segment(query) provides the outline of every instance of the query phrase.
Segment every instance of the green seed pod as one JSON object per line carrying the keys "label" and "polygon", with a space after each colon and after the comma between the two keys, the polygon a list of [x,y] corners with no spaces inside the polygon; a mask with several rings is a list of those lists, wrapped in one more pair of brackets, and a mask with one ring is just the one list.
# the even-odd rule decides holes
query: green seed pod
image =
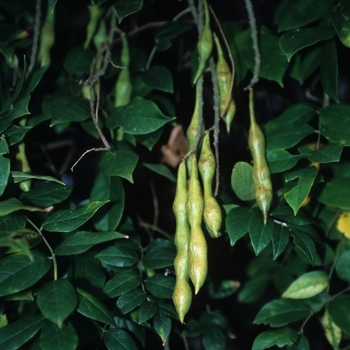
{"label": "green seed pod", "polygon": [[[26,156],[25,149],[25,143],[21,142],[18,146],[18,152],[16,155],[16,159],[20,161],[21,165],[21,171],[25,173],[31,173],[31,169]],[[31,180],[24,180],[26,181],[22,181],[18,184],[23,192],[27,192],[30,190],[31,184]]]}
{"label": "green seed pod", "polygon": [[206,0],[203,1],[204,6],[205,20],[204,26],[197,44],[197,49],[199,56],[199,63],[197,71],[193,83],[195,84],[203,73],[205,69],[207,61],[211,54],[213,46],[213,37],[212,32],[210,28],[210,19],[208,5]]}
{"label": "green seed pod", "polygon": [[172,298],[181,323],[184,323],[184,318],[190,308],[192,301],[192,293],[191,288],[188,282],[189,280],[189,258],[188,251],[190,236],[190,229],[187,217],[187,208],[186,210],[187,194],[186,164],[183,160],[179,166],[177,178],[177,184],[175,197],[173,205],[173,209],[176,221],[175,244],[177,248],[177,254],[174,263],[176,278],[175,286]]}
{"label": "green seed pod", "polygon": [[225,59],[223,51],[221,47],[220,42],[216,35],[214,33],[214,39],[216,46],[218,55],[218,59],[216,67],[216,71],[218,79],[218,83],[220,99],[220,114],[223,118],[225,122],[227,131],[229,134],[231,125],[235,115],[236,107],[234,101],[231,96],[229,104],[227,110],[225,111],[226,102],[229,97],[230,93],[230,87],[232,78],[232,74],[228,65]]}
{"label": "green seed pod", "polygon": [[125,106],[125,105],[129,104],[131,97],[132,90],[132,86],[128,67],[124,68],[123,68],[119,74],[116,84],[115,91],[116,92],[115,97],[115,107]]}
{"label": "green seed pod", "polygon": [[191,229],[189,248],[190,265],[189,266],[189,276],[195,288],[195,294],[197,294],[204,283],[206,279],[208,267],[207,254],[207,245],[205,237],[201,227],[203,214],[203,209],[204,205],[203,200],[203,196],[200,183],[198,177],[197,159],[195,155],[192,155],[191,168],[191,175],[189,185],[187,203],[187,211],[188,219]]}
{"label": "green seed pod", "polygon": [[250,89],[249,99],[250,121],[250,125],[248,141],[253,160],[253,179],[255,186],[255,195],[257,203],[263,215],[265,226],[268,218],[268,213],[270,208],[273,196],[270,172],[266,159],[265,150],[265,139],[263,134],[255,119],[253,95],[253,91]]}
{"label": "green seed pod", "polygon": [[132,87],[129,69],[128,66],[130,61],[130,57],[128,43],[127,39],[124,33],[122,33],[121,38],[122,43],[121,58],[121,62],[123,67],[119,75],[116,83],[115,92],[115,107],[125,106],[130,103],[132,91]]}
{"label": "green seed pod", "polygon": [[54,43],[55,39],[54,28],[54,10],[51,9],[49,5],[46,16],[45,21],[41,30],[40,41],[40,45],[38,55],[38,59],[42,67],[46,67],[50,65],[51,59],[50,52],[51,48]]}
{"label": "green seed pod", "polygon": [[86,39],[84,45],[84,49],[87,49],[89,45],[97,30],[98,25],[101,17],[103,13],[103,9],[98,5],[93,5],[88,7],[89,11],[90,17],[87,27],[87,34]]}
{"label": "green seed pod", "polygon": [[108,38],[107,28],[104,20],[103,18],[100,22],[98,29],[96,33],[93,38],[94,45],[97,51],[97,52],[101,50],[102,45],[107,42]]}
{"label": "green seed pod", "polygon": [[200,156],[198,164],[198,168],[202,179],[203,184],[204,196],[204,208],[203,217],[204,221],[208,228],[215,237],[219,237],[219,231],[221,227],[222,223],[222,215],[220,207],[218,203],[213,195],[212,190],[212,182],[215,174],[216,164],[215,158],[210,145],[210,139],[209,134],[210,133],[206,132],[203,139]]}

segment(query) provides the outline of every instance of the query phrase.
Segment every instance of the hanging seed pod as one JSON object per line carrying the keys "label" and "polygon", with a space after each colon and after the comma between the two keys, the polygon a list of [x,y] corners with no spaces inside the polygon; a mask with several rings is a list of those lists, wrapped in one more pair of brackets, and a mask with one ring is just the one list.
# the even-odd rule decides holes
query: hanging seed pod
{"label": "hanging seed pod", "polygon": [[203,139],[200,156],[199,160],[198,165],[199,172],[201,176],[203,184],[204,200],[204,205],[203,218],[205,223],[207,227],[214,236],[217,237],[219,236],[219,231],[221,227],[222,223],[222,215],[220,207],[218,203],[213,195],[212,188],[212,182],[215,175],[216,165],[215,158],[210,145],[210,139],[209,134],[210,133],[206,132]]}
{"label": "hanging seed pod", "polygon": [[265,226],[268,218],[268,213],[270,208],[273,196],[270,172],[266,159],[265,150],[265,138],[255,119],[253,95],[253,90],[250,90],[249,99],[250,125],[248,141],[253,160],[253,179],[255,186],[255,195],[257,203],[263,215]]}
{"label": "hanging seed pod", "polygon": [[198,172],[197,159],[195,155],[191,155],[191,174],[189,182],[187,205],[187,214],[191,230],[189,246],[189,255],[190,259],[189,268],[189,276],[195,288],[195,294],[197,294],[204,283],[206,279],[208,269],[207,252],[207,245],[205,237],[201,227],[203,214],[203,209],[204,205],[203,200],[203,196],[200,183],[198,177]]}

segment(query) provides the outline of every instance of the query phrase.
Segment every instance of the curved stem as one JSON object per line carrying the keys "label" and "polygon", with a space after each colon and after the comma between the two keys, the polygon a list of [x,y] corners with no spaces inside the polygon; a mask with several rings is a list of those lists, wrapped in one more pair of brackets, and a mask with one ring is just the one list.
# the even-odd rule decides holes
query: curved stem
{"label": "curved stem", "polygon": [[245,0],[245,2],[248,14],[249,22],[251,30],[251,35],[253,42],[254,55],[255,63],[254,69],[253,76],[249,84],[245,89],[246,90],[251,89],[255,83],[257,83],[259,79],[260,68],[261,62],[261,57],[258,44],[258,36],[255,17],[251,1],[249,0]]}
{"label": "curved stem", "polygon": [[219,132],[220,115],[219,110],[220,100],[218,84],[218,77],[216,71],[215,63],[213,57],[211,57],[209,63],[210,61],[210,67],[212,78],[214,103],[213,107],[214,111],[214,144],[216,163],[216,183],[214,193],[215,198],[218,194],[219,188],[219,136],[218,138]]}
{"label": "curved stem", "polygon": [[157,50],[157,48],[158,47],[154,46],[150,54],[146,65],[145,70],[148,70],[149,69],[154,56]]}
{"label": "curved stem", "polygon": [[47,247],[51,254],[51,256],[53,263],[53,270],[54,280],[55,282],[58,278],[58,270],[57,261],[54,253],[52,248],[49,243],[46,239],[41,230],[27,217],[26,218],[27,220],[32,226],[39,234],[42,237],[43,241]]}

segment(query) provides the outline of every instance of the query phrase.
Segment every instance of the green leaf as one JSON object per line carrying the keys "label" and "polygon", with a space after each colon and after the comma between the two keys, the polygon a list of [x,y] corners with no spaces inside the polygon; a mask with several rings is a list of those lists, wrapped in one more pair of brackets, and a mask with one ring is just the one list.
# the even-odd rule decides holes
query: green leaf
{"label": "green leaf", "polygon": [[49,271],[52,266],[51,261],[43,254],[33,250],[32,253],[35,261],[31,261],[26,255],[17,253],[9,255],[0,260],[0,271],[3,271],[0,275],[0,296],[4,296],[18,292],[30,287],[38,281]]}
{"label": "green leaf", "polygon": [[285,249],[286,249],[289,242],[290,237],[288,229],[285,226],[277,224],[273,227],[272,235],[271,240],[272,238],[273,259],[274,260],[276,260],[280,254],[282,254]]}
{"label": "green leaf", "polygon": [[333,207],[339,208],[345,211],[350,210],[350,204],[349,200],[350,194],[350,182],[348,178],[340,178],[338,177],[326,182],[318,198],[318,201],[328,206]]}
{"label": "green leaf", "polygon": [[57,179],[50,176],[46,176],[30,174],[17,171],[11,171],[11,175],[13,179],[14,183],[18,183],[22,181],[25,181],[31,179],[35,179],[45,181],[51,181],[65,186],[66,184],[63,182]]}
{"label": "green leaf", "polygon": [[0,202],[0,216],[5,216],[9,214],[20,210],[24,210],[32,212],[38,211],[45,212],[46,210],[41,208],[29,206],[23,204],[18,200],[15,198],[10,198],[10,199]]}
{"label": "green leaf", "polygon": [[79,299],[79,302],[77,310],[80,314],[88,318],[104,323],[114,326],[115,324],[112,313],[101,301],[83,289],[77,288],[78,295]]}
{"label": "green leaf", "polygon": [[154,65],[149,68],[149,69],[144,72],[143,72],[142,76],[141,76],[146,85],[150,86],[153,90],[154,89],[170,93],[174,93],[173,84],[173,80],[172,75],[168,68],[164,66]]}
{"label": "green leaf", "polygon": [[350,251],[344,251],[346,252],[342,253],[336,261],[336,263],[335,267],[338,277],[347,282],[350,282]]}
{"label": "green leaf", "polygon": [[107,176],[101,172],[97,175],[90,194],[90,201],[97,201],[110,200],[110,202],[100,209],[93,219],[95,228],[100,231],[111,231],[115,230],[119,223],[123,214],[125,199],[124,187],[120,178],[116,176]]}
{"label": "green leaf", "polygon": [[76,210],[61,210],[49,215],[42,225],[43,229],[50,232],[71,232],[83,225],[87,221],[95,214],[98,209],[109,201],[96,201],[88,204]]}
{"label": "green leaf", "polygon": [[63,185],[51,182],[47,183],[42,182],[38,184],[27,192],[22,192],[19,198],[23,203],[27,203],[30,205],[42,207],[46,207],[63,202],[63,201],[69,197],[72,191],[73,187],[67,185]]}
{"label": "green leaf", "polygon": [[162,340],[163,344],[165,344],[166,340],[167,340],[171,330],[171,321],[170,317],[160,310],[159,310],[154,317],[153,325],[155,330]]}
{"label": "green leaf", "polygon": [[330,96],[334,101],[339,102],[338,97],[338,58],[336,45],[334,40],[330,40],[325,43],[322,51],[321,58],[321,80],[324,91]]}
{"label": "green leaf", "polygon": [[125,293],[120,296],[116,304],[122,313],[123,314],[125,314],[133,310],[137,307],[139,306],[146,300],[147,296],[145,292],[140,289],[134,289],[127,292]]}
{"label": "green leaf", "polygon": [[202,340],[205,350],[221,350],[226,348],[226,337],[222,330],[217,327],[214,327],[204,333]]}
{"label": "green leaf", "polygon": [[94,291],[98,290],[102,290],[105,284],[106,278],[106,271],[102,268],[100,263],[95,257],[95,252],[89,251],[83,254],[74,256],[71,268],[68,273],[69,278],[73,281],[74,285],[84,289],[88,291],[91,289]]}
{"label": "green leaf", "polygon": [[161,38],[173,39],[179,36],[191,28],[190,27],[189,25],[183,22],[177,21],[169,21],[164,25],[156,29],[155,36],[156,39],[163,39]]}
{"label": "green leaf", "polygon": [[338,36],[341,41],[346,47],[350,47],[350,9],[348,8],[343,10],[339,12],[332,13],[331,16],[332,22],[334,26]]}
{"label": "green leaf", "polygon": [[346,333],[350,334],[350,315],[349,311],[350,305],[350,297],[347,295],[342,295],[330,301],[329,304],[328,309],[330,316],[334,322],[340,329]]}
{"label": "green leaf", "polygon": [[89,73],[92,60],[94,59],[95,53],[92,49],[84,49],[83,46],[76,46],[69,50],[67,54],[65,55],[63,64],[65,69],[72,75],[80,76],[84,74]]}
{"label": "green leaf", "polygon": [[163,164],[156,164],[146,163],[142,163],[142,165],[156,173],[169,179],[170,181],[175,182],[176,182],[176,179],[172,172],[170,171],[168,167],[167,167]]}
{"label": "green leaf", "polygon": [[350,109],[350,105],[340,104],[335,104],[327,107],[321,110],[320,114],[322,125],[321,132],[326,138],[335,143],[340,143],[346,146],[350,146],[350,136],[348,132],[350,125],[350,114],[349,116]]}
{"label": "green leaf", "polygon": [[106,122],[106,124],[109,129],[113,129],[118,126],[122,127],[125,132],[134,135],[147,134],[156,131],[164,125],[176,119],[176,117],[168,117],[162,114],[157,105],[152,101],[144,99],[141,97],[135,97],[128,106],[123,107],[119,107],[113,110]]}
{"label": "green leaf", "polygon": [[53,323],[45,320],[40,336],[40,349],[44,350],[48,350],[52,349],[54,343],[54,348],[58,350],[75,350],[78,345],[78,337],[72,325],[69,323],[66,325],[64,324],[60,327]]}
{"label": "green leaf", "polygon": [[77,296],[75,290],[70,282],[66,279],[60,279],[62,280],[57,280],[46,283],[43,288],[39,292],[37,298],[37,303],[38,307],[43,315],[49,320],[56,324],[61,329],[64,320],[75,310],[77,303]]}
{"label": "green leaf", "polygon": [[132,183],[133,183],[133,179],[132,175],[135,168],[137,164],[139,156],[129,145],[124,142],[118,142],[115,149],[112,150],[112,152],[103,152],[99,163],[100,169],[103,174],[107,176],[119,176],[126,179]]}
{"label": "green leaf", "polygon": [[270,330],[259,334],[254,341],[253,345],[252,350],[261,350],[275,346],[282,347],[288,345],[292,345],[296,342],[298,338],[298,334],[295,330],[288,328],[284,328],[282,329],[274,330]]}
{"label": "green leaf", "polygon": [[299,278],[292,283],[282,295],[283,298],[299,299],[303,299],[312,297],[320,293],[329,286],[329,282],[328,277],[326,273],[322,271],[312,271],[299,276]]}
{"label": "green leaf", "polygon": [[50,127],[54,126],[58,124],[70,122],[80,122],[85,120],[91,117],[89,103],[86,99],[78,98],[76,96],[64,95],[52,95],[54,96],[48,99],[43,102],[43,110],[44,114],[50,116],[51,120]]}
{"label": "green leaf", "polygon": [[241,207],[237,207],[232,209],[228,214],[226,220],[226,226],[227,232],[230,238],[230,243],[232,247],[240,238],[242,238],[248,231],[249,221],[252,214],[252,210],[248,208]]}
{"label": "green leaf", "polygon": [[271,280],[271,276],[268,274],[263,273],[259,275],[252,278],[246,282],[243,286],[239,288],[238,295],[238,301],[242,303],[252,303],[256,301],[262,296],[269,284]]}
{"label": "green leaf", "polygon": [[108,330],[104,332],[103,337],[103,339],[104,343],[108,350],[138,350],[137,346],[130,335],[124,330],[119,328],[118,329],[114,328],[109,328]]}
{"label": "green leaf", "polygon": [[9,142],[9,144],[10,146],[18,143],[23,140],[24,137],[28,131],[32,129],[32,127],[30,126],[25,126],[12,124],[6,131],[6,137]]}
{"label": "green leaf", "polygon": [[[317,150],[315,150],[308,154],[308,159],[312,162],[324,163],[328,163],[339,162],[343,148],[344,147],[340,144],[333,143],[331,144],[325,145],[320,148]],[[303,149],[301,148],[300,147],[299,151]]]}
{"label": "green leaf", "polygon": [[[279,45],[279,39],[271,30],[264,26],[261,26],[259,32],[258,37],[261,56],[261,68],[259,73],[260,77],[277,82],[280,86],[284,86],[282,80],[287,68],[288,64],[287,60]],[[240,46],[241,55],[244,59],[244,62],[251,71],[254,71],[254,63],[255,65],[254,56],[253,45],[251,37],[251,30],[246,30],[239,33],[236,39]]]}
{"label": "green leaf", "polygon": [[272,127],[266,128],[266,141],[267,143],[266,148],[267,152],[273,150],[277,150],[281,149],[290,148],[296,145],[306,137],[314,133],[314,129],[308,124],[300,125],[289,123],[288,124],[284,122],[283,128],[280,128],[280,123],[275,123]]}
{"label": "green leaf", "polygon": [[138,260],[138,256],[134,250],[129,249],[117,243],[108,247],[96,255],[96,258],[102,262],[108,264],[112,266],[123,267],[129,267],[137,264]]}
{"label": "green leaf", "polygon": [[269,166],[271,173],[280,173],[290,169],[294,167],[298,161],[305,157],[302,155],[293,155],[288,152],[288,151],[281,149],[274,149],[272,150],[267,150],[266,154]]}
{"label": "green leaf", "polygon": [[[29,96],[34,90],[38,85],[42,78],[45,72],[47,67],[40,67],[29,76],[29,77],[30,78],[25,81],[24,92],[20,94],[22,95],[20,96]],[[48,0],[51,1],[56,1],[54,0]],[[32,116],[31,119],[33,118]]]}
{"label": "green leaf", "polygon": [[143,262],[145,267],[152,269],[159,269],[168,267],[173,265],[175,259],[176,253],[175,249],[173,244],[166,240],[160,239],[155,239],[148,247]]}
{"label": "green leaf", "polygon": [[271,240],[271,236],[274,225],[272,220],[268,220],[267,225],[264,225],[262,215],[260,211],[255,211],[251,216],[248,229],[251,242],[255,254],[258,255],[267,247]]}
{"label": "green leaf", "polygon": [[325,311],[323,318],[322,323],[325,333],[325,335],[328,341],[333,348],[334,349],[338,349],[342,338],[342,332],[340,328],[335,324],[330,315],[328,308]]}
{"label": "green leaf", "polygon": [[49,4],[50,7],[53,12],[55,6],[57,2],[57,0],[48,0]]}
{"label": "green leaf", "polygon": [[310,350],[310,347],[308,339],[304,334],[301,334],[299,337],[299,338],[292,346],[287,348],[289,350]]}
{"label": "green leaf", "polygon": [[97,244],[113,240],[122,238],[126,238],[126,236],[117,232],[98,232],[80,231],[69,235],[54,251],[55,255],[61,256],[66,255],[73,255],[80,254],[85,252],[93,246]]}
{"label": "green leaf", "polygon": [[208,286],[208,293],[211,299],[222,299],[228,297],[232,295],[236,292],[240,285],[240,283],[236,281],[232,280],[222,280],[217,288],[215,288],[214,283],[210,283]]}
{"label": "green leaf", "polygon": [[161,135],[163,130],[161,129],[159,129],[154,132],[143,135],[135,135],[136,141],[144,146],[149,150],[151,151],[160,138]]}
{"label": "green leaf", "polygon": [[154,276],[150,278],[145,281],[145,286],[148,291],[153,295],[157,297],[165,299],[169,299],[172,298],[173,291],[175,286],[175,279],[171,277],[158,274],[155,274]]}
{"label": "green leaf", "polygon": [[322,40],[328,40],[333,37],[335,32],[333,27],[319,26],[321,27],[312,27],[296,29],[287,32],[283,34],[280,38],[280,47],[287,57],[288,63],[294,54],[300,50],[306,47],[311,46]]}
{"label": "green leaf", "polygon": [[17,213],[13,213],[15,214],[10,214],[6,216],[0,217],[0,227],[4,230],[16,230],[25,228],[27,220],[26,220],[25,216]]}
{"label": "green leaf", "polygon": [[290,72],[290,76],[298,80],[300,84],[303,84],[306,79],[311,76],[320,65],[320,57],[322,49],[322,45],[318,46],[312,46],[307,48],[302,51],[299,51],[295,56],[292,62],[292,67]]}
{"label": "green leaf", "polygon": [[102,291],[111,298],[116,297],[133,289],[138,287],[142,282],[141,278],[137,271],[133,270],[126,270],[115,275],[112,279],[108,281]]}
{"label": "green leaf", "polygon": [[296,247],[301,251],[308,260],[309,261],[313,264],[317,253],[314,241],[310,236],[305,234],[305,232],[297,230],[296,228],[293,228],[293,231],[290,232],[294,239],[293,242]]}
{"label": "green leaf", "polygon": [[318,171],[316,167],[311,166],[306,168],[295,171],[287,175],[285,179],[286,182],[292,181],[297,179],[296,185],[290,190],[284,194],[285,199],[290,206],[293,210],[295,215],[296,215],[302,204],[310,192],[313,185],[315,179],[318,173]]}
{"label": "green leaf", "polygon": [[156,302],[145,300],[140,307],[138,317],[138,323],[141,324],[145,323],[147,321],[151,318],[157,313],[158,309],[158,305]]}
{"label": "green leaf", "polygon": [[3,157],[4,154],[8,154],[9,152],[8,145],[5,138],[4,137],[0,137],[0,169],[3,169],[0,173],[0,196],[2,195],[7,186],[10,172],[10,159],[8,158]]}
{"label": "green leaf", "polygon": [[276,10],[275,15],[275,20],[278,26],[278,30],[279,32],[296,28],[304,26],[322,18],[330,12],[332,7],[332,2],[327,0],[285,0],[279,4]]}
{"label": "green leaf", "polygon": [[[19,118],[26,115],[30,114],[28,107],[30,99],[30,96],[25,96],[19,100],[14,104],[14,109],[13,107],[11,118],[12,116],[12,120]],[[7,130],[11,130],[11,126],[10,128]],[[14,141],[16,140],[13,140],[14,144],[15,143]],[[24,132],[23,128],[22,131],[23,132]],[[18,139],[18,135],[16,138]],[[11,143],[12,145],[12,140]]]}
{"label": "green leaf", "polygon": [[231,178],[231,186],[238,198],[244,201],[255,200],[255,186],[253,180],[253,174],[252,176],[253,169],[252,165],[246,162],[241,162],[236,163],[232,171]]}
{"label": "green leaf", "polygon": [[119,21],[119,23],[126,17],[136,12],[140,11],[143,5],[143,0],[120,0],[114,5],[114,9]]}
{"label": "green leaf", "polygon": [[312,311],[306,302],[297,300],[283,299],[276,299],[264,305],[260,311],[259,311],[254,320],[254,324],[268,324],[272,327],[280,327],[288,324],[305,318],[309,316]]}
{"label": "green leaf", "polygon": [[18,321],[1,328],[0,329],[0,347],[3,349],[18,349],[29,340],[33,338],[38,331],[42,328],[44,318],[40,315],[32,315],[23,318]]}
{"label": "green leaf", "polygon": [[[172,45],[171,40],[167,38],[163,38],[159,39],[155,39],[156,45],[157,50],[160,51],[165,51],[171,47]],[[170,71],[169,73],[171,74]],[[171,78],[172,80],[172,75]],[[143,79],[143,76],[142,77]]]}

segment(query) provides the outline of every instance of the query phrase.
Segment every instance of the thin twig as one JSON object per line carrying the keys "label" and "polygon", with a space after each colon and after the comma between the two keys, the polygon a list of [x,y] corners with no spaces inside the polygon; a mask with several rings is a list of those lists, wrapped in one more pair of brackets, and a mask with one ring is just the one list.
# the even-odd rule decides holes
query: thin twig
{"label": "thin twig", "polygon": [[105,148],[92,148],[90,149],[89,149],[82,154],[79,158],[73,165],[71,168],[72,173],[73,172],[75,167],[87,153],[89,153],[93,151],[108,151],[111,149]]}
{"label": "thin twig", "polygon": [[[90,104],[91,116],[94,123],[96,129],[106,149],[110,151],[111,147],[103,134],[99,126],[98,121],[98,110],[97,108],[95,112],[93,97],[93,87],[94,86],[90,85]],[[98,86],[97,96],[100,94],[99,85],[98,83],[97,87]],[[99,97],[97,97],[98,102],[99,101]]]}
{"label": "thin twig", "polygon": [[244,0],[245,2],[248,14],[249,22],[251,30],[251,35],[253,42],[254,56],[255,64],[254,69],[253,76],[249,84],[244,90],[248,90],[252,88],[254,84],[258,82],[259,78],[261,61],[261,57],[258,44],[258,36],[255,17],[254,12],[252,5],[251,0]]}
{"label": "thin twig", "polygon": [[188,0],[189,5],[192,15],[194,19],[198,26],[198,14],[197,9],[195,5],[194,0]]}
{"label": "thin twig", "polygon": [[38,46],[40,34],[41,20],[41,0],[36,0],[35,15],[34,21],[33,38],[33,42],[31,51],[30,62],[26,76],[27,78],[31,72],[34,68],[36,60],[36,56],[38,51]]}
{"label": "thin twig", "polygon": [[209,61],[212,78],[214,103],[213,107],[214,111],[214,146],[216,162],[216,181],[214,193],[215,198],[218,194],[219,188],[219,142],[218,138],[219,132],[220,115],[219,110],[220,100],[218,84],[218,77],[216,73],[216,69],[215,64],[213,57],[211,57]]}
{"label": "thin twig", "polygon": [[54,280],[55,282],[58,278],[58,269],[56,257],[52,248],[49,243],[46,239],[42,232],[41,228],[39,229],[27,216],[26,219],[38,233],[42,238],[44,242],[51,254],[51,256],[53,263],[53,270]]}
{"label": "thin twig", "polygon": [[235,73],[235,66],[232,54],[227,40],[222,28],[221,24],[211,6],[209,6],[210,10],[219,29],[220,33],[225,45],[229,58],[231,66],[231,72],[232,72],[230,85],[229,92],[228,96],[227,96],[224,108],[221,112],[220,116],[222,117],[225,115],[232,97],[232,92],[234,83]]}
{"label": "thin twig", "polygon": [[159,204],[157,195],[153,181],[150,184],[151,191],[152,195],[154,209],[154,213],[153,224],[155,227],[158,225],[159,213]]}
{"label": "thin twig", "polygon": [[200,138],[202,134],[203,124],[203,73],[198,80],[196,86],[196,96],[198,97],[198,101],[196,101],[195,107],[197,108],[198,118],[195,140],[193,149],[197,149],[199,141]]}

